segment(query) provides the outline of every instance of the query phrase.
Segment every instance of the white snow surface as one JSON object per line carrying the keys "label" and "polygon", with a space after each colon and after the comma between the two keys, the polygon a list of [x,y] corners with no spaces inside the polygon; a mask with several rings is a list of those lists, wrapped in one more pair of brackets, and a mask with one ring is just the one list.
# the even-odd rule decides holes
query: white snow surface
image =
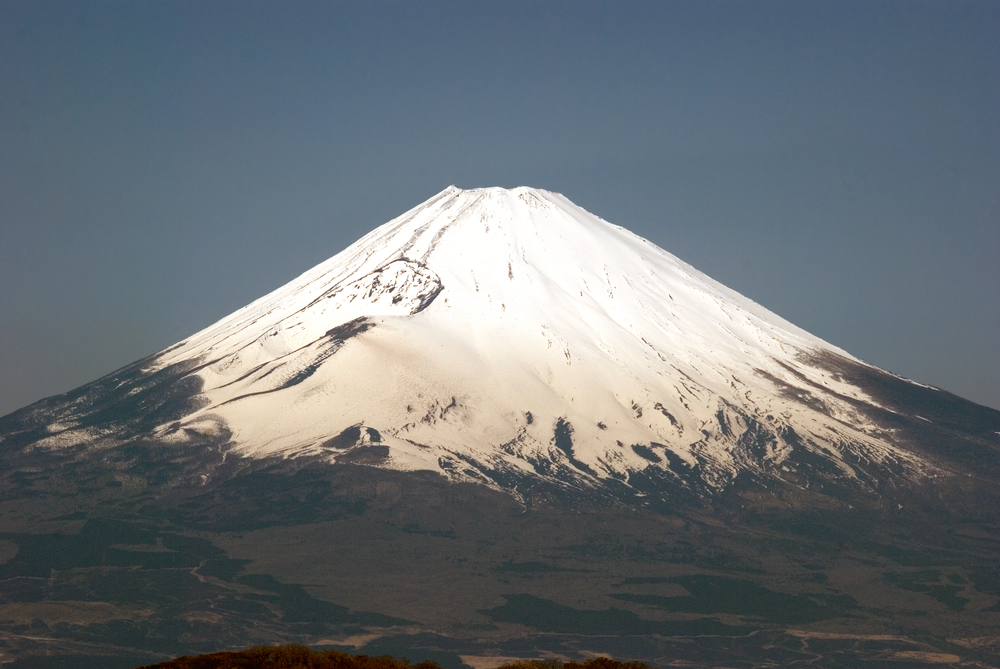
{"label": "white snow surface", "polygon": [[[716,489],[727,485],[741,470],[774,471],[797,446],[812,451],[851,478],[857,474],[850,462],[891,462],[916,473],[925,466],[861,416],[842,397],[871,401],[860,389],[807,362],[802,354],[825,352],[861,362],[717,282],[653,244],[578,207],[560,194],[532,188],[448,188],[291,282],[158,355],[157,368],[184,361],[199,361],[206,407],[159,429],[160,438],[177,440],[229,430],[235,451],[249,457],[321,455],[332,460],[379,445],[380,454],[365,462],[401,470],[424,469],[497,487],[490,470],[596,485],[610,476],[622,481],[650,467],[670,470],[670,460],[699,466],[699,478]],[[739,444],[751,420],[776,435],[761,453]],[[354,426],[361,438],[332,447],[330,440]],[[559,426],[573,441],[569,450],[555,438]],[[780,437],[794,429],[795,440]]]}

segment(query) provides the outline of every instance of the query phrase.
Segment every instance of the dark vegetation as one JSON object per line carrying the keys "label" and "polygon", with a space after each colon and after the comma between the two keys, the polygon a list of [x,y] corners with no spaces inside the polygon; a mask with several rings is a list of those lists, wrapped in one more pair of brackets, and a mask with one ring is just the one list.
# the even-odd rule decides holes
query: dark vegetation
{"label": "dark vegetation", "polygon": [[390,656],[370,657],[363,655],[352,655],[336,650],[315,651],[300,645],[260,646],[237,652],[221,652],[195,656],[185,656],[166,662],[146,666],[138,669],[441,669],[437,663],[427,661],[412,665],[405,659],[400,660]]}
{"label": "dark vegetation", "polygon": [[727,625],[710,618],[679,621],[663,621],[647,620],[630,611],[613,608],[601,610],[579,610],[528,594],[511,594],[504,605],[480,612],[496,622],[516,623],[549,633],[588,635],[637,635],[658,634],[664,636],[680,636],[708,634],[722,636],[734,636],[749,633],[749,628]]}
{"label": "dark vegetation", "polygon": [[[527,513],[515,503],[478,485],[454,486],[434,477],[359,468],[265,468],[179,494],[165,487],[111,488],[105,462],[80,461],[58,469],[41,466],[0,473],[0,499],[32,500],[0,509],[0,650],[15,658],[9,669],[124,669],[173,657],[266,643],[308,643],[405,625],[351,652],[435,661],[444,669],[464,669],[460,655],[532,656],[545,651],[575,658],[584,638],[590,651],[651,661],[672,656],[702,667],[723,665],[734,652],[764,665],[800,659],[803,641],[779,628],[835,621],[836,628],[863,634],[874,626],[930,641],[927,649],[997,662],[992,648],[949,647],[947,639],[992,636],[1000,613],[1000,579],[996,571],[997,524],[946,525],[914,504],[890,510],[757,510],[751,515],[730,514],[721,497],[714,512],[726,525],[704,523],[702,514],[663,516],[642,508],[627,513],[574,499],[572,515],[558,498]],[[418,568],[425,574],[452,568],[457,577],[452,591],[425,590],[436,625],[461,620],[443,636],[409,632],[427,621],[407,610],[407,621],[385,615],[396,610],[392,600],[350,597],[323,573],[364,579],[371,556],[380,558],[387,538],[419,555],[400,553],[381,573],[401,584]],[[861,659],[926,648],[907,641],[888,641],[877,648],[853,639],[809,639],[809,653]],[[252,568],[254,557],[287,550],[290,565],[264,573]],[[863,589],[844,587],[844,575],[860,565],[872,574]],[[522,636],[482,640],[468,637],[514,624]],[[340,557],[324,548],[332,538],[351,549]],[[24,512],[53,519],[39,524],[22,521]]]}
{"label": "dark vegetation", "polygon": [[497,669],[651,669],[649,664],[638,662],[621,662],[605,657],[597,657],[583,662],[562,662],[556,659],[538,660],[523,660],[503,665]]}
{"label": "dark vegetation", "polygon": [[844,615],[844,611],[853,609],[858,605],[854,598],[846,595],[804,596],[775,592],[750,581],[716,576],[700,575],[688,575],[658,580],[663,583],[675,583],[684,587],[692,595],[686,596],[665,597],[652,594],[615,594],[610,596],[618,600],[638,603],[675,612],[712,614],[723,613],[754,617],[776,623],[804,624]]}
{"label": "dark vegetation", "polygon": [[[286,646],[259,646],[240,652],[223,652],[179,658],[154,665],[147,665],[138,669],[440,669],[440,665],[430,660],[411,665],[408,660],[387,656],[371,657],[363,655],[353,655],[335,650],[314,651],[304,646],[290,645]],[[583,662],[562,662],[556,659],[542,660],[524,660],[504,665],[498,669],[650,669],[649,665],[639,662],[620,662],[603,656]]]}

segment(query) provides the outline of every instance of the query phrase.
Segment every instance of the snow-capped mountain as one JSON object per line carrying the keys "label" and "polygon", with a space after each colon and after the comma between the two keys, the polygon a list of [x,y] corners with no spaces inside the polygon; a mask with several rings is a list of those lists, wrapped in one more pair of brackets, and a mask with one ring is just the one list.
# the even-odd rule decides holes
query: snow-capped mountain
{"label": "snow-capped mountain", "polygon": [[446,667],[485,666],[465,658],[618,655],[650,662],[767,667],[799,661],[836,665],[932,658],[991,662],[999,620],[1000,412],[885,372],[803,331],[639,237],[593,216],[557,194],[529,188],[464,190],[449,188],[286,285],[184,341],[83,386],[0,417],[0,650],[46,667],[79,666],[81,656],[105,666],[137,666],[176,655],[289,641],[452,661]]}
{"label": "snow-capped mountain", "polygon": [[222,443],[228,455],[255,458],[311,456],[401,470],[426,470],[507,490],[526,477],[585,487],[652,479],[673,481],[687,489],[724,489],[742,474],[764,482],[777,477],[808,488],[814,476],[869,484],[886,476],[912,480],[936,473],[938,467],[899,441],[860,407],[879,407],[879,400],[842,370],[874,369],[715,281],[655,245],[576,206],[562,195],[533,188],[464,190],[451,186],[288,284],[138,365],[138,377],[110,377],[47,416],[43,404],[28,409],[46,422],[45,432],[35,432],[34,447],[58,449],[80,444],[103,449],[139,439],[175,444]]}

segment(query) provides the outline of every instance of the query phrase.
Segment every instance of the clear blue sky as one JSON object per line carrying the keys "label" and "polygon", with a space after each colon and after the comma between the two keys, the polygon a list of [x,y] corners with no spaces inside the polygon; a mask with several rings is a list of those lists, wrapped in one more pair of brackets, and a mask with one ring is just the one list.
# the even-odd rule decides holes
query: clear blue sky
{"label": "clear blue sky", "polygon": [[361,235],[448,186],[530,185],[563,193],[586,209],[636,232],[798,325],[886,369],[1000,409],[1000,2],[837,1],[687,2],[521,2],[81,1],[1,0],[0,5],[0,414],[82,384],[187,336],[335,254]]}

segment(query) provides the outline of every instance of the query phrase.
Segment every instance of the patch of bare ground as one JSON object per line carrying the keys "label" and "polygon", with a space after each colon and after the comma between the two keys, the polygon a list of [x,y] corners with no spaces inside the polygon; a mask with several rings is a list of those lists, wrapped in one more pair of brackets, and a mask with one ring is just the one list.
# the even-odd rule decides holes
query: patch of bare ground
{"label": "patch of bare ground", "polygon": [[463,663],[475,669],[497,669],[502,666],[515,663],[521,660],[521,658],[502,656],[484,656],[462,655],[460,657]]}
{"label": "patch of bare ground", "polygon": [[994,636],[983,636],[985,637],[961,638],[952,638],[948,639],[949,642],[962,647],[973,649],[982,649],[991,651],[996,653],[1000,653],[1000,637]]}
{"label": "patch of bare ground", "polygon": [[939,664],[948,664],[961,662],[961,658],[957,655],[945,653],[928,652],[920,651],[899,651],[893,654],[893,659],[904,660],[911,660],[928,663]]}
{"label": "patch of bare ground", "polygon": [[69,601],[43,601],[39,602],[23,602],[0,604],[0,620],[8,621],[18,624],[29,624],[36,620],[44,620],[47,624],[66,623],[85,625],[123,619],[132,620],[146,619],[155,612],[149,608],[120,606],[105,602]]}

